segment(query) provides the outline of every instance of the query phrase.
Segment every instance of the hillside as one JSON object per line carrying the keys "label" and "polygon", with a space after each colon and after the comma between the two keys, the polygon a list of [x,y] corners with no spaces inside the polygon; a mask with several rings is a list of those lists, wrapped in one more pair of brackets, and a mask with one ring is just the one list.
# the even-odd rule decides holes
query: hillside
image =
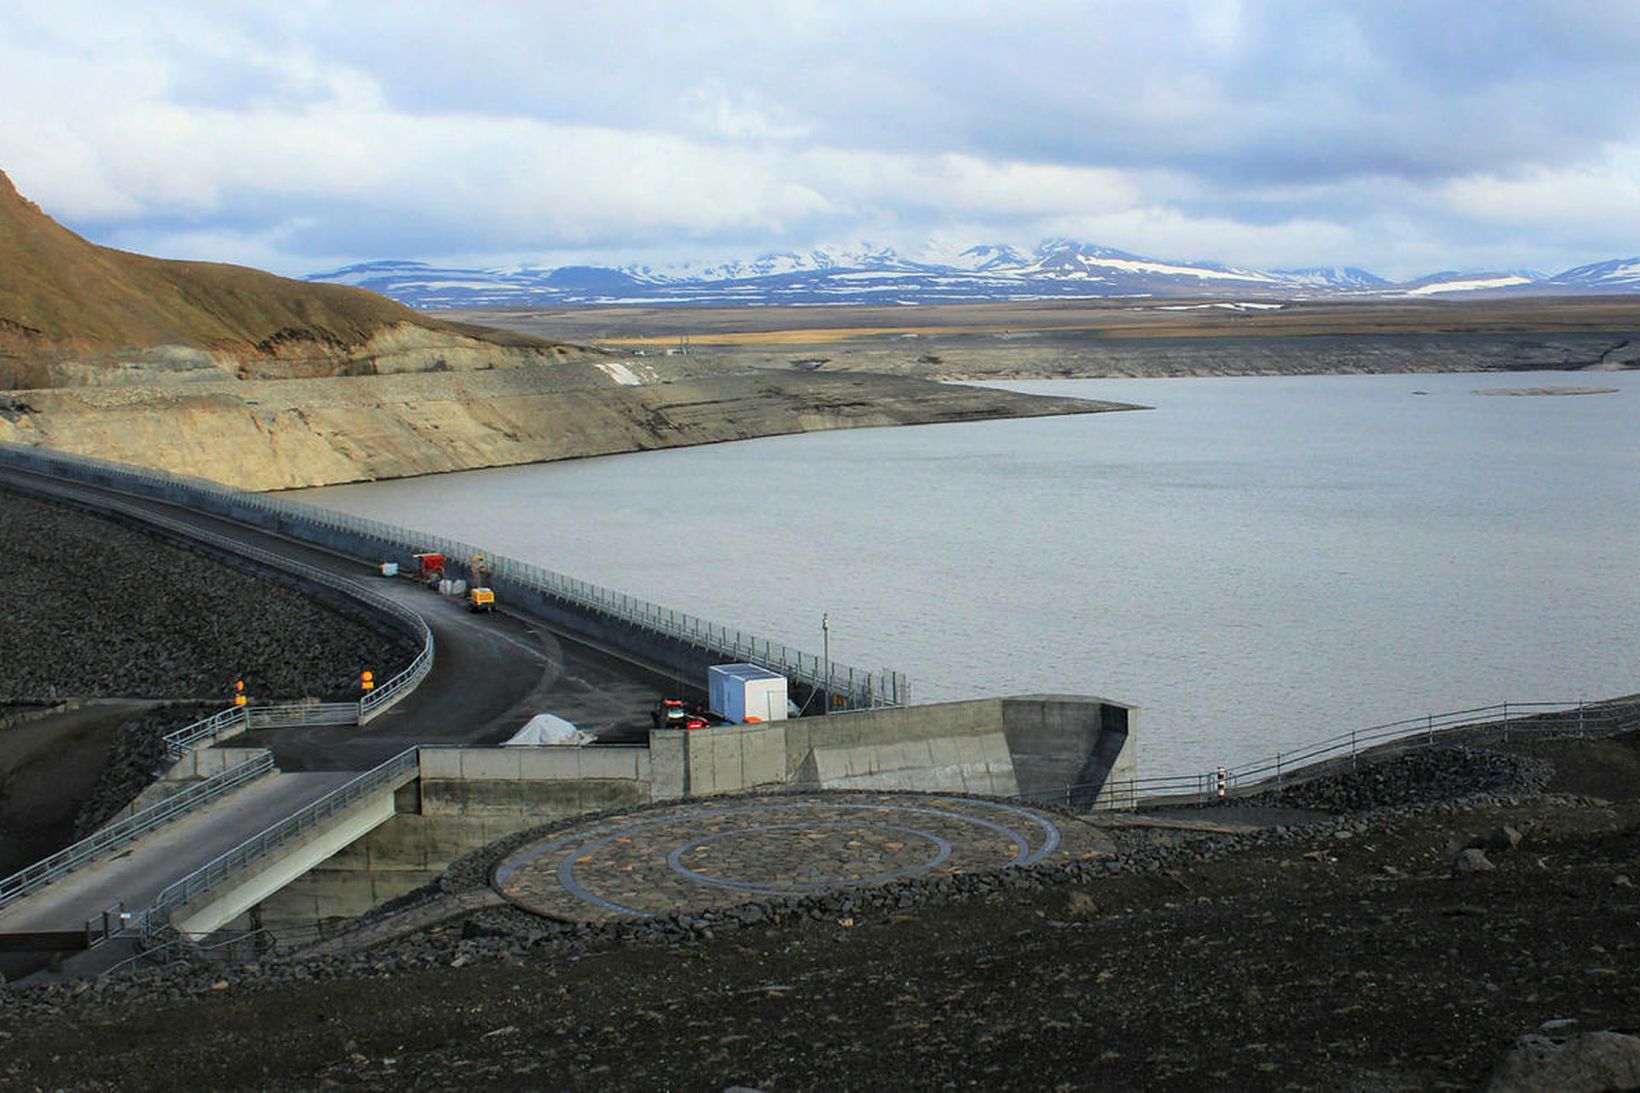
{"label": "hillside", "polygon": [[566,347],[531,337],[505,334],[434,320],[365,289],[292,280],[249,268],[220,264],[159,259],[97,246],[63,227],[22,196],[0,171],[0,389],[99,384],[155,373],[224,372],[244,378],[273,378],[485,367],[567,355]]}

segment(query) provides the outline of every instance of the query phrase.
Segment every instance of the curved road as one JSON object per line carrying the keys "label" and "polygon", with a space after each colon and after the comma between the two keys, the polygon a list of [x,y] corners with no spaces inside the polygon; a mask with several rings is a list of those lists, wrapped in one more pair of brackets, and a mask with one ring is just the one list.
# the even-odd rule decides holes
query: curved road
{"label": "curved road", "polygon": [[[233,738],[232,745],[270,747],[281,770],[367,770],[415,743],[493,745],[507,738],[535,713],[555,713],[605,740],[628,742],[642,737],[649,727],[649,710],[660,695],[677,689],[671,679],[549,630],[540,620],[502,608],[497,614],[474,615],[452,598],[442,597],[409,580],[380,577],[375,560],[354,559],[246,525],[165,502],[0,467],[0,482],[12,480],[94,508],[112,501],[299,562],[349,580],[409,606],[425,619],[435,636],[434,669],[412,694],[365,726],[326,726],[264,730]],[[141,520],[117,512],[112,518],[142,527]]]}

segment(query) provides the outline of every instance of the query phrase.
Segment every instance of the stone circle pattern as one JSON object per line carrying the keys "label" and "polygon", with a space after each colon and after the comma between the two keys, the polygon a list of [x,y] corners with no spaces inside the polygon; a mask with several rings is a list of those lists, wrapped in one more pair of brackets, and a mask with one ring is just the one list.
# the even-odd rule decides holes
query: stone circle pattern
{"label": "stone circle pattern", "polygon": [[604,921],[716,908],[758,900],[1033,864],[1051,859],[1099,856],[1109,851],[1101,835],[1088,826],[1007,802],[909,793],[786,795],[696,802],[588,823],[518,849],[496,865],[493,886],[513,904],[551,918],[570,921]]}

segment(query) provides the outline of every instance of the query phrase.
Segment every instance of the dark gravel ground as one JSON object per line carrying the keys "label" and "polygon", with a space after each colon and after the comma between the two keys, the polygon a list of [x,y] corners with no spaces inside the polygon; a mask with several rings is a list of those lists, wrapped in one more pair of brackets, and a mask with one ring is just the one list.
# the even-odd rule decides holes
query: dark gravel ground
{"label": "dark gravel ground", "polygon": [[95,787],[80,809],[75,821],[74,839],[82,838],[92,833],[127,805],[154,781],[155,773],[168,765],[164,735],[218,711],[222,707],[211,704],[171,703],[157,707],[122,725],[115,738]]}
{"label": "dark gravel ground", "polygon": [[233,680],[244,677],[259,700],[356,699],[358,671],[368,667],[385,679],[415,655],[405,639],[315,602],[287,588],[76,509],[0,491],[0,549],[12,589],[0,618],[0,702],[61,696],[220,699],[226,706]]}
{"label": "dark gravel ground", "polygon": [[[0,1088],[161,1088],[177,1084],[283,1089],[662,1088],[716,1090],[738,1084],[763,1088],[1366,1089],[1476,1088],[1515,1039],[1548,1023],[1556,1034],[1640,1026],[1640,733],[1612,739],[1515,744],[1509,753],[1440,748],[1378,780],[1372,768],[1339,776],[1330,793],[1382,792],[1368,807],[1310,824],[1240,836],[1116,831],[1127,847],[1120,858],[753,905],[734,911],[603,929],[561,927],[505,909],[487,910],[367,952],[203,970],[179,965],[88,985],[14,989],[0,1005]],[[1452,862],[1468,844],[1496,839],[1505,826],[1522,834],[1514,849],[1489,851],[1492,870],[1453,874]],[[1457,796],[1411,803],[1396,798],[1437,780]],[[483,875],[476,857],[453,868],[452,889]]]}
{"label": "dark gravel ground", "polygon": [[[6,558],[12,591],[0,616],[0,705],[59,698],[192,698],[149,710],[104,733],[82,733],[75,710],[59,714],[60,729],[47,707],[17,706],[29,719],[7,732],[29,734],[28,791],[38,793],[42,783],[62,786],[69,823],[27,823],[0,809],[0,832],[11,866],[39,859],[87,832],[125,805],[151,781],[162,754],[161,736],[228,704],[232,680],[245,678],[257,700],[350,699],[358,695],[357,672],[368,665],[383,679],[410,663],[416,649],[402,636],[308,599],[298,590],[147,536],[134,528],[79,510],[0,490],[0,558]],[[0,741],[0,793],[13,798],[21,791],[7,780],[5,741]],[[53,733],[48,747],[33,738]]]}

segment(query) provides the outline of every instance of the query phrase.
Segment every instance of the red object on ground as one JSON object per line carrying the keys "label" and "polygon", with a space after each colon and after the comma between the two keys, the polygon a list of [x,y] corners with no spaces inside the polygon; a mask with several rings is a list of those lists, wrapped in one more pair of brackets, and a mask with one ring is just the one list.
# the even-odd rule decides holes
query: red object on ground
{"label": "red object on ground", "polygon": [[433,553],[419,553],[414,556],[420,567],[420,576],[424,579],[442,576],[446,565],[446,558],[443,554]]}

